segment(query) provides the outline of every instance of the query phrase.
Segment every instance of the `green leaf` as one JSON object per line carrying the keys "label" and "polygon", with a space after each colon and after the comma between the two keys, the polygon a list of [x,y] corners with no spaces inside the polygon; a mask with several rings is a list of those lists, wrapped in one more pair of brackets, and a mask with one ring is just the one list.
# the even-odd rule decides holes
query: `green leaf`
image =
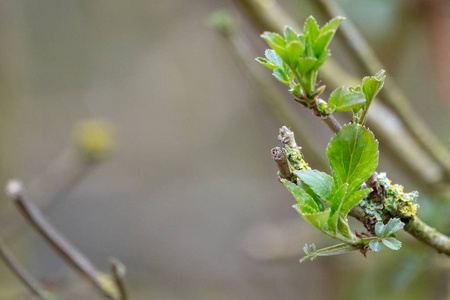
{"label": "green leaf", "polygon": [[287,44],[286,49],[286,55],[288,62],[289,65],[294,69],[295,69],[298,63],[298,59],[299,59],[301,54],[304,49],[300,42],[298,41],[292,41]]}
{"label": "green leaf", "polygon": [[320,211],[324,211],[325,209],[324,205],[322,201],[319,197],[310,187],[300,180],[297,180],[297,185],[311,196],[316,203],[319,208]]}
{"label": "green leaf", "polygon": [[347,196],[347,198],[342,205],[340,213],[344,216],[346,216],[354,206],[366,196],[373,191],[372,190],[371,188],[365,188],[367,189],[358,190],[349,196]]}
{"label": "green leaf", "polygon": [[303,58],[299,58],[298,60],[298,64],[297,68],[300,74],[300,75],[304,76],[313,68],[317,61],[317,59],[315,58],[309,57],[305,57]]}
{"label": "green leaf", "polygon": [[286,26],[284,30],[284,34],[286,42],[288,43],[294,41],[299,41],[298,36],[290,27]]}
{"label": "green leaf", "polygon": [[348,183],[343,183],[345,184],[340,185],[338,189],[329,200],[328,204],[330,208],[330,217],[328,221],[328,226],[329,230],[333,233],[336,233],[337,229],[338,222],[340,214],[340,210],[343,202],[346,196],[348,188]]}
{"label": "green leaf", "polygon": [[[383,233],[382,236],[384,237],[388,237],[400,230],[403,229],[404,225],[405,225],[400,219],[396,218],[393,218],[389,220],[389,221],[384,227]],[[377,222],[376,226],[378,224]]]}
{"label": "green leaf", "polygon": [[295,172],[295,175],[299,177],[301,181],[307,185],[321,198],[325,201],[329,200],[332,194],[333,182],[332,178],[328,174],[315,170],[301,170]]}
{"label": "green leaf", "polygon": [[302,213],[316,213],[320,211],[320,210],[317,204],[314,200],[307,192],[303,190],[297,185],[287,180],[283,179],[281,181],[285,186],[291,193],[297,201],[299,205],[299,209],[300,209]]}
{"label": "green leaf", "polygon": [[320,29],[320,34],[324,33],[328,31],[335,31],[337,30],[339,26],[345,18],[339,16],[334,18],[327,23]]}
{"label": "green leaf", "polygon": [[362,90],[368,102],[369,102],[379,93],[382,88],[384,84],[385,76],[385,72],[384,70],[380,70],[375,76],[367,77],[364,78],[362,82]]}
{"label": "green leaf", "polygon": [[330,103],[334,103],[334,105],[337,105],[339,100],[342,96],[343,95],[343,91],[344,87],[341,86],[341,87],[335,89],[330,95],[330,97],[328,101],[329,105]]}
{"label": "green leaf", "polygon": [[384,235],[384,231],[385,225],[380,221],[375,224],[375,232],[378,237],[383,237]]}
{"label": "green leaf", "polygon": [[330,209],[325,210],[325,211],[312,214],[306,213],[302,213],[298,206],[298,204],[297,204],[293,206],[306,221],[314,226],[326,234],[331,234],[328,230],[328,222],[330,211]]}
{"label": "green leaf", "polygon": [[270,46],[277,52],[275,48],[279,48],[284,49],[286,45],[286,42],[283,37],[282,38],[279,34],[272,32],[265,31],[261,36],[269,45]]}
{"label": "green leaf", "polygon": [[265,51],[265,55],[268,60],[276,66],[280,67],[278,68],[283,68],[283,61],[279,55],[273,50],[272,49],[268,49]]}
{"label": "green leaf", "polygon": [[327,148],[327,153],[332,171],[332,175],[336,188],[346,183],[349,185],[347,192],[349,196],[360,187],[363,182],[373,174],[378,164],[378,143],[371,132],[359,125],[347,125],[340,130],[331,140]]}
{"label": "green leaf", "polygon": [[346,242],[352,242],[357,240],[356,237],[349,227],[347,218],[340,214],[340,215],[338,219],[337,229],[338,235],[335,237]]}
{"label": "green leaf", "polygon": [[273,76],[275,77],[281,82],[285,84],[289,84],[289,79],[287,75],[283,69],[278,68],[273,70]]}
{"label": "green leaf", "polygon": [[267,59],[259,57],[255,59],[257,60],[255,61],[257,61],[261,64],[272,70],[277,68],[279,67],[275,65]]}
{"label": "green leaf", "polygon": [[298,84],[295,85],[291,88],[289,90],[290,93],[296,97],[299,97],[300,95],[300,90],[301,86]]}
{"label": "green leaf", "polygon": [[388,247],[389,248],[393,250],[399,250],[401,247],[402,243],[398,240],[393,237],[388,237],[390,238],[382,239],[382,243]]}
{"label": "green leaf", "polygon": [[381,242],[375,240],[371,240],[369,244],[370,250],[371,248],[374,252],[378,252],[382,250],[382,246]]}
{"label": "green leaf", "polygon": [[327,107],[326,104],[322,102],[319,102],[317,106],[318,110],[324,114],[330,114],[334,113],[336,106],[332,104],[331,105],[329,103]]}
{"label": "green leaf", "polygon": [[319,28],[317,23],[314,17],[313,16],[309,16],[304,25],[303,34],[305,37],[309,37],[310,41],[314,42],[317,38],[319,34]]}
{"label": "green leaf", "polygon": [[264,32],[261,36],[268,44],[279,56],[283,58],[285,55],[286,42],[283,37],[276,33],[270,32]]}
{"label": "green leaf", "polygon": [[351,110],[354,108],[359,107],[366,102],[366,100],[363,94],[357,93],[350,93],[341,97],[336,105],[336,111],[346,111]]}
{"label": "green leaf", "polygon": [[319,69],[330,55],[330,51],[328,50],[324,50],[318,58],[316,63],[313,68],[316,72]]}
{"label": "green leaf", "polygon": [[316,41],[314,43],[313,47],[314,53],[317,58],[319,58],[328,46],[331,41],[332,37],[334,36],[334,32],[333,31],[330,31],[320,34]]}

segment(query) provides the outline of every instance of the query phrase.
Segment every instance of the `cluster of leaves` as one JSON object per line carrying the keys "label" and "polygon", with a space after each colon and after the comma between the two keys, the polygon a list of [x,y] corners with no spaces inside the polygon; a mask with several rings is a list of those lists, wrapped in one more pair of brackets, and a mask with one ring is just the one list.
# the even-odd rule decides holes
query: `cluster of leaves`
{"label": "cluster of leaves", "polygon": [[[328,47],[336,31],[344,18],[336,17],[320,28],[312,16],[306,20],[303,30],[303,34],[298,34],[289,27],[285,27],[284,37],[272,32],[264,32],[261,37],[266,41],[271,48],[265,51],[265,58],[257,57],[257,61],[272,70],[275,78],[290,87],[289,91],[298,99],[307,103],[312,103],[324,90],[326,86],[316,87],[318,71],[330,54]],[[354,111],[354,123],[364,124],[367,111],[373,99],[380,91],[384,85],[385,71],[381,70],[374,76],[364,77],[360,86],[347,88],[339,87],[331,93],[328,103],[322,102],[318,103],[317,109],[324,115],[342,111]]]}
{"label": "cluster of leaves", "polygon": [[370,241],[369,245],[370,249],[374,251],[374,252],[378,252],[382,250],[382,244],[389,248],[393,250],[400,250],[402,243],[396,239],[395,233],[403,228],[405,224],[401,222],[399,218],[394,218],[389,220],[389,221],[385,226],[382,222],[378,222],[375,226],[376,239]]}
{"label": "cluster of leaves", "polygon": [[327,104],[322,102],[318,104],[318,110],[325,114],[331,114],[335,112],[352,110],[354,114],[354,122],[363,125],[366,113],[372,101],[378,94],[381,90],[384,84],[385,76],[385,70],[381,70],[374,76],[370,76],[364,77],[360,86],[347,88],[341,87],[334,90],[331,94]]}
{"label": "cluster of leaves", "polygon": [[265,54],[267,58],[257,58],[257,61],[272,70],[275,77],[282,83],[289,85],[290,91],[294,96],[299,97],[302,95],[307,99],[313,100],[314,96],[320,93],[323,89],[316,90],[317,73],[330,54],[328,47],[337,29],[344,18],[340,17],[332,19],[320,29],[314,17],[310,16],[306,21],[303,30],[303,34],[299,34],[290,28],[285,26],[284,34],[284,38],[277,33],[269,32],[264,32],[261,36],[273,50],[267,50]]}
{"label": "cluster of leaves", "polygon": [[[327,153],[332,171],[332,176],[316,170],[300,170],[295,172],[297,179],[296,183],[286,180],[281,180],[298,202],[294,207],[304,219],[326,234],[347,243],[353,243],[358,240],[349,227],[347,217],[350,210],[362,199],[372,191],[368,188],[359,189],[364,182],[376,169],[378,162],[378,143],[371,132],[358,124],[346,126],[333,137],[327,149]],[[328,208],[324,207],[323,201],[328,204]]]}

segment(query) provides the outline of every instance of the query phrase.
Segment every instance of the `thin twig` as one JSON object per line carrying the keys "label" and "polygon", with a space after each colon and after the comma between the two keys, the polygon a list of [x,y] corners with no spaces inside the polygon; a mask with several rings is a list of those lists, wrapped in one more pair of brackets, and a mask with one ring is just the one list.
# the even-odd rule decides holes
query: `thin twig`
{"label": "thin twig", "polygon": [[[423,121],[410,105],[410,103],[392,78],[390,78],[389,83],[384,88],[379,97],[384,103],[390,106],[410,133],[428,154],[438,163],[442,166],[447,176],[447,181],[450,177],[450,153],[446,147],[442,144],[432,131],[428,129],[426,125]],[[346,20],[341,26],[337,36],[343,40],[345,45],[351,54],[351,57],[355,58],[359,64],[367,74],[374,74],[384,68],[372,49],[364,38],[350,20]],[[335,0],[314,0],[326,15],[329,19],[338,15],[343,16],[346,15]]]}
{"label": "thin twig", "polygon": [[111,258],[110,261],[111,271],[112,277],[113,277],[120,295],[120,296],[119,300],[126,300],[128,299],[127,294],[127,290],[125,284],[125,277],[126,269],[123,263],[121,263],[118,259],[114,258]]}
{"label": "thin twig", "polygon": [[6,189],[8,195],[14,202],[20,212],[26,219],[41,235],[59,255],[75,269],[79,271],[86,279],[92,283],[102,295],[109,299],[116,299],[116,291],[109,289],[110,283],[106,281],[101,272],[97,270],[95,266],[61,234],[48,222],[37,207],[32,203],[26,199],[23,185],[20,181],[12,180],[8,182]]}
{"label": "thin twig", "polygon": [[9,250],[6,244],[0,239],[0,257],[15,276],[22,281],[22,282],[33,294],[41,299],[46,300],[50,299],[51,293],[44,290],[41,285],[39,281],[32,276],[18,261],[15,257]]}

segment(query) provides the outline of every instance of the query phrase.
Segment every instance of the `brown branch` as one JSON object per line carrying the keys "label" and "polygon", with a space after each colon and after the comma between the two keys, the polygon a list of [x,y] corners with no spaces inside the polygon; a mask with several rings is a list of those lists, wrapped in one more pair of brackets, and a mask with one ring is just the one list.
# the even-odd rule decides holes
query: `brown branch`
{"label": "brown branch", "polygon": [[83,275],[86,279],[92,283],[103,296],[109,299],[117,299],[116,291],[110,289],[111,283],[106,281],[102,272],[98,271],[94,265],[61,234],[48,222],[37,207],[32,203],[26,199],[23,185],[20,181],[12,180],[8,182],[6,189],[8,195],[14,202],[17,208],[25,218],[34,228],[49,244],[64,260]]}
{"label": "brown branch", "polygon": [[30,290],[33,294],[41,299],[46,300],[50,299],[51,293],[44,290],[41,285],[39,281],[32,276],[18,261],[15,257],[9,250],[6,244],[0,239],[0,257],[13,274]]}
{"label": "brown branch", "polygon": [[273,159],[277,164],[279,170],[279,174],[280,178],[284,179],[291,180],[291,179],[293,175],[291,172],[290,168],[285,149],[281,147],[276,147],[271,150],[272,152],[272,157]]}

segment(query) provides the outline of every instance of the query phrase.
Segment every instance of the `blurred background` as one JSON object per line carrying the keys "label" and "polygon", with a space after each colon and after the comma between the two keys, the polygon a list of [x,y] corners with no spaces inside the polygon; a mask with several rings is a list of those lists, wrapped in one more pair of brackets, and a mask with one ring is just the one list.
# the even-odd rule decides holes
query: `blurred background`
{"label": "blurred background", "polygon": [[[277,136],[280,125],[304,128],[318,149],[311,149],[298,139],[311,166],[329,172],[320,163],[331,134],[323,123],[293,101],[266,69],[253,61],[256,56],[262,56],[266,47],[259,38],[262,28],[256,26],[237,3],[229,0],[103,1],[5,0],[0,2],[0,184],[5,184],[9,178],[21,178],[31,200],[41,207],[47,219],[100,269],[107,271],[109,256],[118,257],[126,266],[129,292],[134,299],[362,299],[404,299],[449,299],[449,261],[406,235],[399,234],[404,246],[398,253],[387,249],[376,255],[354,253],[298,264],[305,243],[315,243],[320,249],[336,243],[307,224],[291,207],[295,200],[277,180],[277,169],[271,158],[270,148],[280,145]],[[447,149],[449,145],[450,81],[450,6],[448,1],[390,0],[338,0],[339,5],[368,41],[387,71],[387,86],[392,79],[400,86],[411,105]],[[102,299],[75,271],[66,265],[23,219],[10,200],[0,197],[0,236],[26,268],[61,299]],[[388,153],[390,140],[380,135],[380,171],[386,171],[394,182],[404,185],[406,191],[417,190],[421,193],[419,217],[450,234],[448,189],[435,189]],[[322,24],[328,20],[313,0],[260,1],[284,9],[297,22],[302,23],[311,14]],[[266,82],[305,126],[283,121],[263,99],[268,96],[248,71],[246,62],[253,66],[261,82]],[[29,291],[0,262],[0,300],[31,299]],[[336,37],[331,46],[333,57],[348,73],[359,78],[372,74],[360,74],[356,61]],[[225,9],[231,13],[237,45],[209,25],[211,13]],[[342,122],[349,122],[349,115],[338,116]]]}

